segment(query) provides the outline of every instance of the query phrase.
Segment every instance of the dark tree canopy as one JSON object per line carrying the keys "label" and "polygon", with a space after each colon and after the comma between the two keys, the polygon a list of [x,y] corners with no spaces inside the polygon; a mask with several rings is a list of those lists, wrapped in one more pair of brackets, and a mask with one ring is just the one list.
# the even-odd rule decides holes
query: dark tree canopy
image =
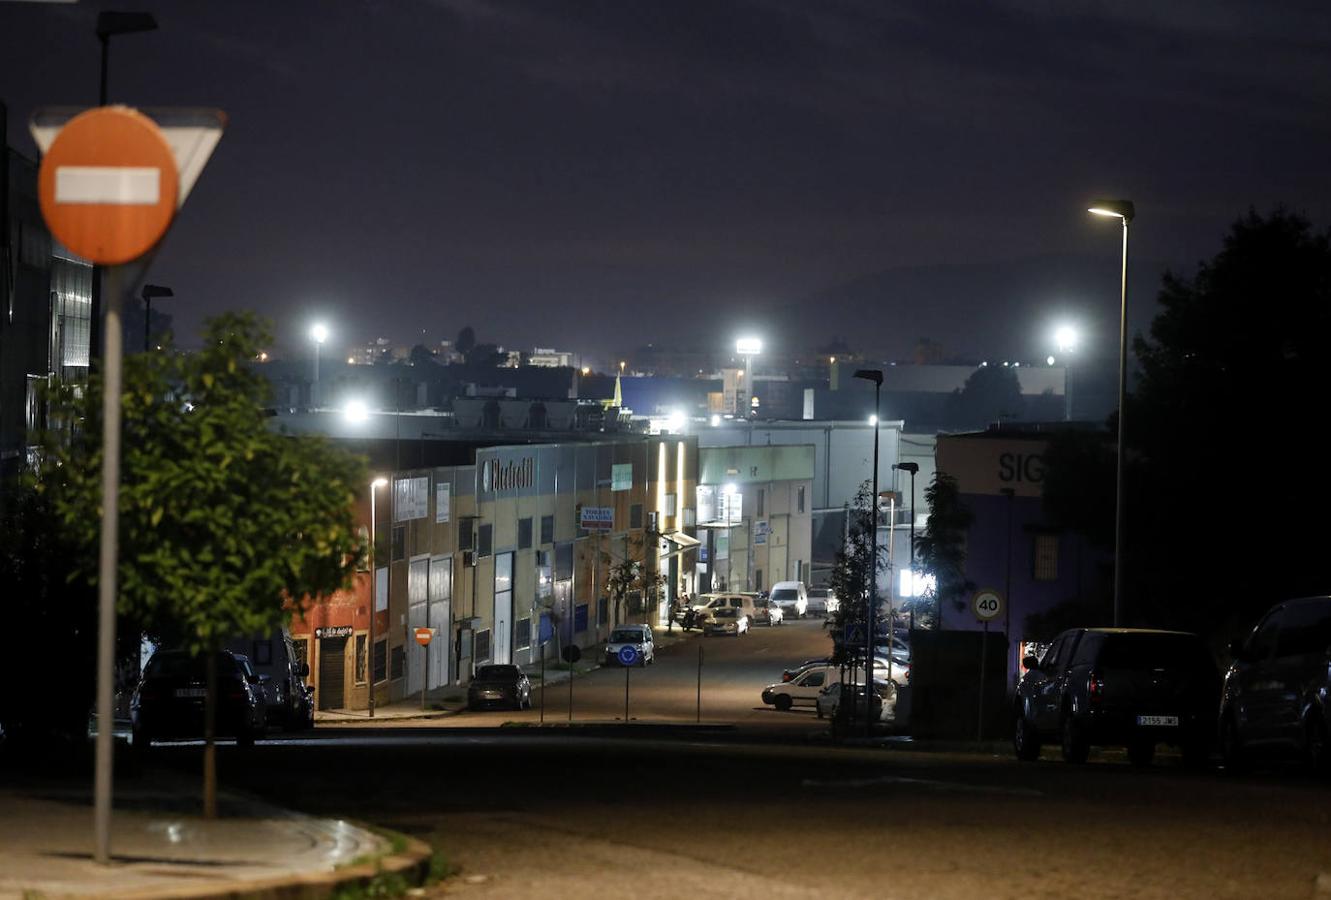
{"label": "dark tree canopy", "polygon": [[464,326],[458,333],[454,349],[465,356],[475,347],[476,341],[474,329],[470,326]]}
{"label": "dark tree canopy", "polygon": [[968,427],[982,428],[992,423],[1022,418],[1025,406],[1016,370],[1002,366],[982,366],[974,371],[960,390],[954,391],[948,399],[946,410],[947,420],[951,423]]}

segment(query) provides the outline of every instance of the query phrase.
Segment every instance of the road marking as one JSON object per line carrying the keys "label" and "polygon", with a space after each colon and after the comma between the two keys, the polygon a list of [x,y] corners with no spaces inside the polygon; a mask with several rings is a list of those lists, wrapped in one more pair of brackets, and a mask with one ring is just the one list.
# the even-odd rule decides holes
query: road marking
{"label": "road marking", "polygon": [[947,791],[979,793],[992,793],[1008,795],[1040,797],[1045,795],[1042,791],[1025,788],[1011,788],[983,785],[977,785],[900,776],[876,776],[871,778],[826,780],[816,779],[804,779],[801,783],[801,787],[857,788],[893,784],[924,787]]}

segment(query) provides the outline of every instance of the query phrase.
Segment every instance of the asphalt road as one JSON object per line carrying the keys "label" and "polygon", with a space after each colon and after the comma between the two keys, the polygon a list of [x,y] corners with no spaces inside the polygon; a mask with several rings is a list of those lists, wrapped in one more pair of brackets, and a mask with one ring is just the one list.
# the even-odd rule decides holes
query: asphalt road
{"label": "asphalt road", "polygon": [[[478,727],[512,721],[511,714],[466,715],[425,726],[326,729],[219,755],[222,783],[307,812],[372,821],[421,836],[435,844],[460,873],[436,893],[481,898],[628,896],[636,898],[1179,898],[1331,898],[1331,787],[1293,770],[1272,770],[1240,778],[1188,771],[1166,754],[1150,770],[1133,770],[1118,753],[1097,753],[1086,766],[1068,766],[1052,757],[1027,765],[1004,754],[832,746],[811,714],[755,709],[760,686],[821,639],[817,626],[805,623],[739,640],[690,641],[663,652],[658,666],[632,673],[631,714],[654,718],[691,718],[698,643],[707,653],[704,718],[731,711],[740,723],[734,730],[692,731],[685,726]],[[623,672],[611,669],[592,674],[575,686],[575,720],[622,716]],[[160,764],[190,768],[197,764],[197,749],[163,750]]]}

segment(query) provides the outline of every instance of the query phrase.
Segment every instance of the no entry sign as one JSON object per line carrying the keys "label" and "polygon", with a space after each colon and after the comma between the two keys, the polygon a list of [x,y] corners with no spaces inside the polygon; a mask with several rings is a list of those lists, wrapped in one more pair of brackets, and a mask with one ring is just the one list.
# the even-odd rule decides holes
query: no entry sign
{"label": "no entry sign", "polygon": [[415,639],[419,645],[426,646],[431,642],[433,635],[433,629],[426,627],[419,627],[414,630]]}
{"label": "no entry sign", "polygon": [[156,124],[143,114],[125,107],[101,107],[76,115],[59,131],[43,158],[39,173],[39,197],[43,215],[54,236],[75,254],[98,264],[117,265],[141,257],[163,237],[176,211],[180,179],[170,145]]}

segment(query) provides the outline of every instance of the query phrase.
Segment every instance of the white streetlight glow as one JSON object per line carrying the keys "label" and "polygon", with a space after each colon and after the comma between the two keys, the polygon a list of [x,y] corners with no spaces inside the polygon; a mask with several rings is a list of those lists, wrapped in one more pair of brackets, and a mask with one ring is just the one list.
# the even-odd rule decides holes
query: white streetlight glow
{"label": "white streetlight glow", "polygon": [[675,409],[670,412],[667,418],[666,425],[670,432],[675,433],[681,432],[684,428],[686,423],[686,418],[682,411]]}
{"label": "white streetlight glow", "polygon": [[329,338],[329,331],[326,325],[322,323],[315,323],[310,330],[310,335],[316,344],[323,344]]}
{"label": "white streetlight glow", "polygon": [[1055,345],[1060,353],[1066,353],[1075,350],[1079,341],[1079,336],[1077,331],[1073,327],[1066,325],[1057,327],[1054,333]]}
{"label": "white streetlight glow", "polygon": [[752,337],[739,338],[736,342],[736,352],[741,355],[756,355],[762,353],[762,342],[760,338]]}
{"label": "white streetlight glow", "polygon": [[721,416],[718,414],[712,414],[710,418],[710,423],[712,427],[718,427],[721,423]]}
{"label": "white streetlight glow", "polygon": [[1054,366],[1056,361],[1055,356],[1051,355],[1047,357],[1047,364],[1050,366]]}
{"label": "white streetlight glow", "polygon": [[878,417],[876,414],[869,417],[868,421],[871,426],[876,426],[878,423]]}
{"label": "white streetlight glow", "polygon": [[348,422],[358,424],[367,421],[369,417],[369,411],[368,407],[364,401],[359,399],[354,399],[349,401],[346,405],[344,413]]}

